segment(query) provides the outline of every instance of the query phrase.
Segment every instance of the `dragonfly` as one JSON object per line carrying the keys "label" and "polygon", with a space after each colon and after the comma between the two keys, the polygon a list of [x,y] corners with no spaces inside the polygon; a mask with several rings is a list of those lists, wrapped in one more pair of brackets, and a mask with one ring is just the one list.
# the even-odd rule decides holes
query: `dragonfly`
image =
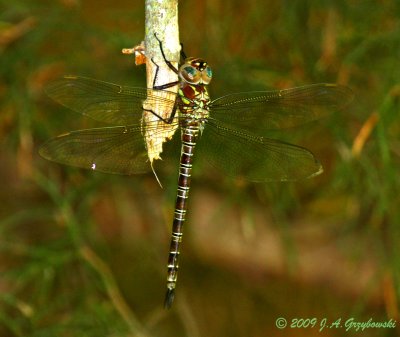
{"label": "dragonfly", "polygon": [[[268,133],[278,130],[291,128],[316,120],[348,105],[353,98],[353,91],[346,86],[327,83],[313,84],[294,88],[269,91],[257,91],[233,93],[211,100],[207,89],[214,75],[210,66],[203,58],[187,57],[181,50],[181,62],[177,69],[165,56],[161,41],[157,38],[164,61],[178,76],[179,81],[156,86],[156,78],[152,88],[123,86],[84,77],[66,76],[49,84],[46,91],[49,96],[59,103],[92,119],[110,124],[110,126],[69,132],[52,139],[43,144],[39,151],[44,158],[55,162],[107,173],[132,175],[148,172],[153,169],[143,131],[151,131],[152,137],[163,137],[159,128],[160,123],[180,129],[180,157],[176,199],[167,267],[166,293],[164,306],[169,309],[174,301],[179,265],[180,250],[187,210],[194,157],[194,153],[228,176],[240,176],[252,182],[293,181],[313,177],[323,172],[322,165],[308,149],[268,137]],[[144,106],[144,101],[150,98],[160,108],[169,109],[170,118],[162,118],[156,111]],[[157,116],[156,121],[144,123],[142,116],[145,111]],[[176,85],[179,87],[177,92],[168,89]]]}

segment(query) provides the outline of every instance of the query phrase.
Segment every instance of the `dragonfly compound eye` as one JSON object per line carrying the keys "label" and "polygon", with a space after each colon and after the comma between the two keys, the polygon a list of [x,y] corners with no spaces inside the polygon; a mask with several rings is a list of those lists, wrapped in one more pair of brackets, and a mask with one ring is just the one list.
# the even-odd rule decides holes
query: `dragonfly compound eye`
{"label": "dragonfly compound eye", "polygon": [[211,82],[212,76],[212,71],[210,67],[208,65],[202,73],[202,82],[207,85],[208,84]]}
{"label": "dragonfly compound eye", "polygon": [[191,84],[198,84],[201,78],[201,74],[197,69],[192,66],[186,65],[185,65],[180,68],[180,72],[181,78]]}

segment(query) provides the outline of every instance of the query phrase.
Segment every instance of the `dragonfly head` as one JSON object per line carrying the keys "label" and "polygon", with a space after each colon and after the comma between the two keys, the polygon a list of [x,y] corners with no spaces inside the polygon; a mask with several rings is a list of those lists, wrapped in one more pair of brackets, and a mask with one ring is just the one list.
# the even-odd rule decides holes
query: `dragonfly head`
{"label": "dragonfly head", "polygon": [[205,60],[198,58],[189,57],[185,61],[183,65],[179,69],[179,75],[181,79],[190,84],[196,84],[208,85],[212,78],[212,71]]}

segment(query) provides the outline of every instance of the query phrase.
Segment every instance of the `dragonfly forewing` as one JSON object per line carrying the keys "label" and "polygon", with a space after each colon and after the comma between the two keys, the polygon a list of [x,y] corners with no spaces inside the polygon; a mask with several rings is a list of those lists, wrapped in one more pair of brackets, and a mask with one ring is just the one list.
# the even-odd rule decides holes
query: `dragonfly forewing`
{"label": "dragonfly forewing", "polygon": [[66,76],[50,83],[46,88],[46,93],[57,102],[75,111],[98,121],[120,126],[133,125],[138,125],[141,123],[143,108],[143,103],[146,99],[146,104],[149,106],[157,105],[159,110],[165,109],[170,111],[175,103],[176,93],[164,90],[157,90],[138,87],[127,87],[84,77],[70,76]]}
{"label": "dragonfly forewing", "polygon": [[333,111],[339,110],[350,103],[354,96],[352,91],[348,87],[334,84],[325,84],[323,83],[282,90],[268,91],[258,91],[237,93],[229,94],[212,101],[210,105],[212,113],[212,117],[226,123],[258,133],[278,129],[295,127],[318,119],[327,115]]}

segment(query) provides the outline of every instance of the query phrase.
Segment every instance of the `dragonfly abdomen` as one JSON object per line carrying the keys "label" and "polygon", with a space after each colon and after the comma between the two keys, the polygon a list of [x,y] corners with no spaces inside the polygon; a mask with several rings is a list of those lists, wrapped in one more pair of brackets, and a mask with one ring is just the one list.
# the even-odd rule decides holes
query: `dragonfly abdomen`
{"label": "dragonfly abdomen", "polygon": [[167,308],[171,307],[173,301],[179,266],[180,244],[182,242],[183,230],[183,226],[185,221],[187,209],[187,202],[189,195],[194,150],[198,136],[200,127],[199,125],[190,125],[182,129],[181,141],[182,141],[180,162],[177,193],[171,239],[168,261],[167,284],[167,291],[164,306]]}

